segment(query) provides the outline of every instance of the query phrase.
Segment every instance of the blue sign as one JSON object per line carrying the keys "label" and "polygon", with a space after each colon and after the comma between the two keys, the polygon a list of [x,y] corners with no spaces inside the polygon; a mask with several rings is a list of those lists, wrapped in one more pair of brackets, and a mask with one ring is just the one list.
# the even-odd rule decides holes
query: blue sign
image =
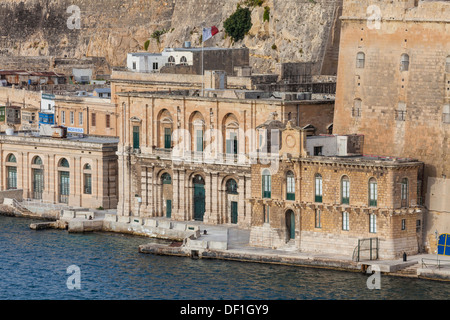
{"label": "blue sign", "polygon": [[70,133],[78,133],[82,134],[84,133],[84,129],[82,128],[69,127],[68,129],[67,127],[67,132]]}
{"label": "blue sign", "polygon": [[450,256],[450,234],[443,234],[439,236],[437,250],[438,255],[449,256]]}

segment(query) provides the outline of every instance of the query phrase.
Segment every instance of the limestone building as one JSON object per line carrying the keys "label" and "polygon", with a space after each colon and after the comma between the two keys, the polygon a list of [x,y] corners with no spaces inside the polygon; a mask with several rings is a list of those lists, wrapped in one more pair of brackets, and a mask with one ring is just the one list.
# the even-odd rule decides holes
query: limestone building
{"label": "limestone building", "polygon": [[425,209],[418,204],[417,184],[420,180],[420,170],[424,163],[412,159],[382,158],[363,155],[363,137],[356,135],[347,136],[349,152],[344,155],[314,156],[307,152],[308,139],[306,131],[289,123],[286,127],[280,123],[281,136],[279,152],[261,155],[252,162],[251,170],[252,184],[251,199],[252,209],[250,245],[273,248],[293,248],[301,251],[339,254],[359,260],[364,259],[382,259],[397,258],[405,252],[409,254],[417,254],[422,248],[422,223]]}
{"label": "limestone building", "polygon": [[418,202],[425,205],[429,212],[425,221],[425,235],[428,248],[435,239],[434,232],[445,233],[450,230],[450,160],[449,156],[450,112],[450,1],[416,1],[412,0],[390,1],[368,1],[344,0],[343,14],[341,18],[342,24],[334,132],[338,134],[359,133],[366,137],[365,150],[367,154],[382,155],[391,155],[397,157],[416,158],[425,163],[422,184],[418,188],[423,192]]}
{"label": "limestone building", "polygon": [[10,135],[0,134],[0,158],[1,162],[0,179],[0,190],[11,190],[16,189],[23,190],[23,198],[52,203],[61,203],[69,206],[95,209],[101,207],[105,209],[115,208],[118,200],[117,195],[118,182],[117,177],[117,139],[92,137],[75,138],[34,136],[26,133],[18,133]]}
{"label": "limestone building", "polygon": [[[118,215],[146,217],[167,217],[171,219],[184,221],[197,220],[212,224],[235,223],[243,227],[249,227],[251,223],[251,205],[246,201],[251,195],[251,167],[248,155],[257,150],[260,140],[257,127],[265,122],[271,115],[283,122],[290,120],[303,127],[313,128],[316,134],[325,133],[332,122],[334,110],[333,100],[314,99],[297,101],[296,95],[272,95],[266,92],[224,89],[209,89],[200,97],[197,90],[143,91],[142,74],[137,74],[134,82],[129,78],[131,91],[125,91],[123,78],[119,79],[121,88],[115,95],[119,117],[119,134],[120,140],[118,148],[120,185]],[[142,86],[140,91],[134,91],[135,85]]]}

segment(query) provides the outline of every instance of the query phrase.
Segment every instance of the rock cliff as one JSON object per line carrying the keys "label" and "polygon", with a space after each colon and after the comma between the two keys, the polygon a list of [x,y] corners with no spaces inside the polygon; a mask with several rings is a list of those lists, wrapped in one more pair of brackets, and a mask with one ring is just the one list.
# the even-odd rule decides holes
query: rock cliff
{"label": "rock cliff", "polygon": [[[173,47],[182,46],[185,41],[190,41],[193,46],[201,46],[201,34],[202,26],[217,26],[221,32],[204,45],[209,46],[238,47],[245,45],[250,49],[252,66],[258,71],[265,72],[273,70],[278,62],[316,62],[316,71],[326,74],[335,74],[337,62],[339,13],[342,6],[342,0],[264,0],[261,6],[252,7],[252,28],[244,40],[234,43],[224,32],[223,23],[244,0],[123,0],[99,0],[95,1],[77,0],[29,0],[25,1],[13,0],[3,0],[0,5],[0,15],[2,22],[0,29],[0,54],[6,56],[46,56],[82,58],[86,56],[105,57],[112,66],[124,66],[127,52],[144,50],[144,43],[149,40],[148,52],[159,52],[165,47]],[[72,4],[79,8],[80,28],[67,26],[77,17],[78,12],[67,10]],[[154,31],[166,31],[158,40],[151,37]],[[263,19],[264,10],[269,10],[269,21]]]}

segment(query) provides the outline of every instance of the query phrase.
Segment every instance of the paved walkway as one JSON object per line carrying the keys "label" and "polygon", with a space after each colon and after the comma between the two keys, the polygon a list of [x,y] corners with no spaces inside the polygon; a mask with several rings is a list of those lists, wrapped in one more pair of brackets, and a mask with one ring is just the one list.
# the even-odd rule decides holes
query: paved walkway
{"label": "paved walkway", "polygon": [[[275,249],[254,247],[249,245],[250,231],[241,229],[232,224],[216,226],[206,225],[200,222],[190,222],[188,223],[200,226],[201,234],[199,241],[212,241],[227,242],[228,246],[227,252],[235,254],[271,257],[280,257],[288,259],[319,261],[339,262],[345,264],[355,264],[351,256],[345,255],[304,252],[302,252],[295,248]],[[446,277],[450,277],[450,258],[434,255],[436,254],[419,254],[411,256],[407,256],[405,261],[401,258],[389,260],[362,261],[356,264],[359,269],[362,265],[371,266],[377,266],[379,271],[388,273],[401,275],[400,271],[412,267],[416,270],[431,274],[440,274]],[[437,268],[437,263],[441,263],[441,268]],[[432,276],[432,278],[442,278],[440,277]]]}

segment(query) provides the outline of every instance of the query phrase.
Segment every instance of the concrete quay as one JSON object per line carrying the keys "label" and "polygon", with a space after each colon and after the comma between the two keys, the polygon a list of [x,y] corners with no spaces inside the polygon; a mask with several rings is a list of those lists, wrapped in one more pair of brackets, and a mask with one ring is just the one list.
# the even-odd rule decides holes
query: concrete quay
{"label": "concrete quay", "polygon": [[232,225],[212,226],[191,222],[198,225],[200,230],[200,236],[196,239],[181,243],[163,244],[156,244],[152,243],[141,245],[138,251],[144,254],[175,256],[196,259],[214,259],[258,263],[264,263],[295,266],[320,268],[356,272],[371,273],[376,271],[386,275],[433,280],[450,281],[450,258],[439,257],[431,254],[420,254],[407,257],[405,262],[402,258],[393,260],[353,261],[351,257],[339,255],[305,252],[301,252],[288,244],[285,248],[273,249],[253,247],[249,245],[249,231],[240,229]]}
{"label": "concrete quay", "polygon": [[[284,248],[272,249],[249,246],[250,231],[241,229],[231,224],[218,226],[206,225],[197,221],[181,222],[174,221],[164,218],[145,218],[117,216],[115,210],[100,211],[78,208],[71,210],[62,210],[54,220],[31,224],[30,229],[39,230],[52,228],[81,233],[90,232],[114,232],[158,239],[169,240],[167,244],[161,243],[150,243],[139,246],[139,253],[148,254],[174,256],[197,259],[214,259],[258,263],[265,263],[306,267],[311,267],[369,273],[377,271],[387,275],[445,281],[450,281],[450,259],[430,254],[420,254],[413,256],[408,256],[406,262],[402,259],[365,261],[355,262],[348,256],[306,252],[301,252],[289,243]],[[27,217],[41,218],[40,212]],[[11,212],[7,215],[23,216]]]}

